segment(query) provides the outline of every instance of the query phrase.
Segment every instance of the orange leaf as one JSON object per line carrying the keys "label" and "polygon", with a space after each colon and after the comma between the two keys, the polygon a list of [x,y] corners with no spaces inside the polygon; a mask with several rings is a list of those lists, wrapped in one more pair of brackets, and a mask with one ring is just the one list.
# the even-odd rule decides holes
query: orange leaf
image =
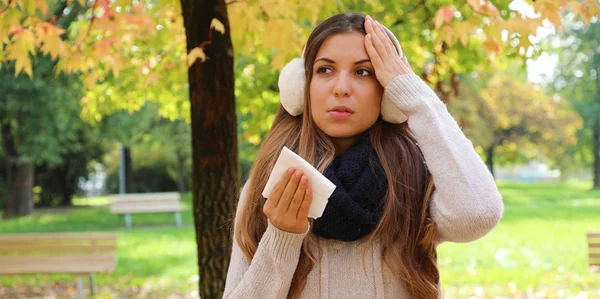
{"label": "orange leaf", "polygon": [[486,13],[491,19],[495,19],[500,17],[500,14],[498,10],[490,1],[486,1],[484,5],[482,5],[482,12]]}
{"label": "orange leaf", "polygon": [[488,37],[484,42],[482,45],[483,45],[484,49],[488,55],[489,55],[493,53],[498,53],[499,51],[499,46],[497,42],[495,40]]}
{"label": "orange leaf", "polygon": [[592,0],[588,0],[588,1],[583,2],[580,7],[580,14],[582,19],[586,25],[587,26],[589,26],[591,18],[599,13],[600,5],[596,3]]}
{"label": "orange leaf", "polygon": [[454,11],[452,7],[441,7],[436,13],[434,17],[435,28],[437,29],[441,27],[442,23],[444,22],[449,25],[451,24],[453,16],[454,16]]}
{"label": "orange leaf", "polygon": [[558,29],[563,26],[562,25],[562,24],[559,12],[557,9],[549,9],[542,12],[541,13],[543,17],[545,17]]}

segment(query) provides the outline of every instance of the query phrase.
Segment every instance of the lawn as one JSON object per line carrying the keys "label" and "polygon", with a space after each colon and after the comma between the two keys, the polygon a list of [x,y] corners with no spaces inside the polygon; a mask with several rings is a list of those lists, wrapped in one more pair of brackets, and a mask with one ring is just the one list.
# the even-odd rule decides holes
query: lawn
{"label": "lawn", "polygon": [[[600,231],[600,191],[590,191],[590,185],[582,183],[543,184],[505,183],[501,182],[499,186],[504,197],[505,213],[500,225],[487,236],[475,242],[465,244],[445,243],[439,247],[439,262],[444,294],[450,298],[600,298],[600,273],[590,274],[587,265],[587,253],[585,235],[587,231]],[[197,285],[195,242],[189,194],[182,198],[188,212],[183,215],[184,227],[176,228],[173,214],[133,215],[133,230],[124,230],[124,218],[109,213],[106,198],[77,199],[78,207],[66,209],[38,209],[34,215],[14,220],[0,221],[0,233],[79,231],[116,231],[118,235],[118,265],[114,274],[97,274],[98,298],[191,298],[196,297]],[[17,293],[43,297],[51,296],[68,297],[74,294],[75,280],[72,275],[23,275],[19,276],[0,276],[0,298],[15,297]]]}

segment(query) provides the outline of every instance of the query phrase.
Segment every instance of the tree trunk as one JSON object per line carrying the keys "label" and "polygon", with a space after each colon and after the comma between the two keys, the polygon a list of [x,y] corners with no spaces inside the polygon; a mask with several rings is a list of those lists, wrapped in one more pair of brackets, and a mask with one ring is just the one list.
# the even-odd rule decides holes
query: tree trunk
{"label": "tree trunk", "polygon": [[34,207],[32,190],[33,186],[34,168],[32,163],[22,163],[16,162],[16,159],[12,158],[7,161],[7,182],[8,194],[3,216],[4,219],[13,218],[28,215],[33,213]]}
{"label": "tree trunk", "polygon": [[132,165],[131,150],[128,146],[124,148],[125,160],[125,177],[126,193],[133,193],[133,189],[132,170]]}
{"label": "tree trunk", "polygon": [[60,185],[60,190],[62,194],[62,199],[60,203],[61,206],[72,206],[72,197],[74,193],[73,187],[71,180],[71,176],[69,176],[71,166],[68,160],[66,160],[65,163],[57,168],[56,171],[59,176],[57,179]]}
{"label": "tree trunk", "polygon": [[593,170],[594,176],[593,178],[594,182],[594,189],[600,189],[600,118],[598,118],[595,123],[592,136],[593,140],[593,154],[594,172]]}
{"label": "tree trunk", "polygon": [[176,149],[176,154],[177,174],[177,178],[179,193],[183,193],[186,192],[185,179],[185,158],[181,151],[177,150]]}
{"label": "tree trunk", "polygon": [[[237,124],[235,109],[233,59],[233,53],[226,3],[222,0],[181,0],[188,52],[197,47],[202,47],[208,58],[205,62],[198,60],[188,69],[191,108],[193,164],[193,176],[192,185],[194,218],[198,251],[199,293],[202,299],[222,298],[230,255],[230,221],[234,214],[239,191],[238,165],[236,128]],[[210,29],[212,18],[219,20],[225,27],[225,34]]]}
{"label": "tree trunk", "polygon": [[23,216],[33,213],[34,207],[32,190],[33,186],[34,172],[33,164],[29,162],[18,162],[19,154],[16,147],[10,124],[5,123],[1,125],[2,146],[6,159],[6,179],[8,191],[4,209],[3,218],[5,219]]}
{"label": "tree trunk", "polygon": [[494,161],[494,157],[495,145],[493,144],[489,146],[486,151],[487,153],[486,161],[486,165],[487,165],[489,170],[494,177],[495,177]]}

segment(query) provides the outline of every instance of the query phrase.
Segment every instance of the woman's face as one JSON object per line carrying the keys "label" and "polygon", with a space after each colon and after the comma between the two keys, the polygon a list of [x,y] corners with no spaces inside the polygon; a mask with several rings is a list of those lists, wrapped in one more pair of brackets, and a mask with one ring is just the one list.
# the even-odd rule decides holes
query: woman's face
{"label": "woman's face", "polygon": [[346,33],[332,35],[325,39],[317,54],[313,67],[312,79],[309,87],[312,118],[318,127],[335,141],[340,140],[354,140],[356,136],[370,128],[376,121],[380,114],[381,101],[383,93],[383,88],[375,77],[374,70],[364,45],[365,36],[361,33],[355,31]]}

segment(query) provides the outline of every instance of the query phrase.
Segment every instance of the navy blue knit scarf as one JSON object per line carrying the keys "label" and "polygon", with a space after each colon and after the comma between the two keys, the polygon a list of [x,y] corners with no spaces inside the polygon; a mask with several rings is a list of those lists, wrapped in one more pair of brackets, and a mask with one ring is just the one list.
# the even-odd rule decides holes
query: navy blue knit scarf
{"label": "navy blue knit scarf", "polygon": [[355,241],[372,232],[376,227],[382,215],[388,186],[388,182],[380,162],[374,150],[366,137],[362,136],[358,141],[349,148],[343,155],[336,157],[330,166],[325,170],[324,175],[337,186],[330,198],[322,216],[314,221],[313,230],[315,234],[324,238],[345,241]]}

